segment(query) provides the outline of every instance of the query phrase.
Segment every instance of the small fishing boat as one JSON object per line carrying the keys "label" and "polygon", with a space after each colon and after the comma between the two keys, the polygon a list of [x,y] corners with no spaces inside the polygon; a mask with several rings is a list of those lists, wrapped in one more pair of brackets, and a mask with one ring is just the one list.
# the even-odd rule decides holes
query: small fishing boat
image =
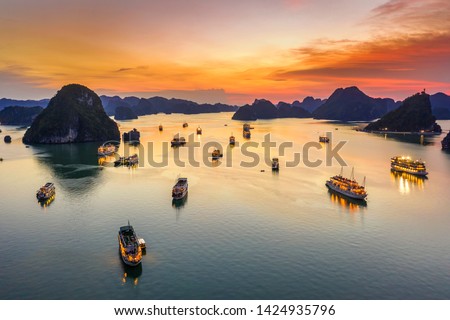
{"label": "small fishing boat", "polygon": [[114,160],[114,165],[115,167],[122,166],[126,166],[130,167],[137,166],[139,162],[138,155],[136,154],[133,155],[128,157],[121,157],[115,161]]}
{"label": "small fishing boat", "polygon": [[117,148],[115,145],[111,144],[105,144],[107,145],[103,145],[98,148],[98,155],[101,156],[108,156],[113,154],[117,152]]}
{"label": "small fishing boat", "polygon": [[118,235],[119,247],[120,252],[122,260],[126,265],[131,266],[136,266],[140,264],[142,259],[142,249],[139,242],[133,227],[132,227],[128,221],[128,225],[120,227]]}
{"label": "small fishing boat", "polygon": [[180,137],[176,136],[171,140],[171,145],[172,147],[177,146],[182,146],[186,144],[186,141],[184,137]]}
{"label": "small fishing boat", "polygon": [[319,136],[319,142],[325,143],[329,143],[330,139],[326,136]]}
{"label": "small fishing boat", "polygon": [[127,164],[125,164],[129,167],[132,167],[137,166],[139,162],[138,156],[139,155],[135,154],[131,156],[130,155],[127,159],[126,157]]}
{"label": "small fishing boat", "polygon": [[229,144],[232,146],[234,146],[236,142],[235,139],[236,138],[232,135],[233,136],[230,136],[229,140]]}
{"label": "small fishing boat", "polygon": [[279,159],[277,158],[273,158],[272,161],[272,170],[277,171],[279,170]]}
{"label": "small fishing boat", "polygon": [[136,144],[137,146],[140,142],[140,133],[135,127],[134,129],[128,132],[124,132],[123,135],[123,141],[132,144]]}
{"label": "small fishing boat", "polygon": [[172,190],[172,196],[174,200],[179,200],[183,198],[187,195],[188,191],[188,183],[187,178],[178,178],[177,181]]}
{"label": "small fishing boat", "polygon": [[37,196],[38,201],[45,201],[50,199],[55,196],[56,192],[56,190],[54,184],[50,182],[48,182],[40,188],[36,193],[36,198]]}
{"label": "small fishing boat", "polygon": [[200,135],[202,134],[202,128],[201,130],[200,125],[196,130],[197,134]]}
{"label": "small fishing boat", "polygon": [[212,159],[215,160],[216,160],[220,158],[224,156],[223,155],[220,151],[219,149],[215,149],[212,153]]}

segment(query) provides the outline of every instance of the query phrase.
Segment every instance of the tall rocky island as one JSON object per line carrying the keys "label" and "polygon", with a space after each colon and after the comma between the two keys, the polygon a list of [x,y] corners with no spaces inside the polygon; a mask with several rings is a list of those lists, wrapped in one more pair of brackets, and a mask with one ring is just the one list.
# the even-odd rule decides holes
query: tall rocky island
{"label": "tall rocky island", "polygon": [[104,110],[100,99],[96,93],[84,86],[77,84],[63,86],[49,102],[48,107],[41,112],[34,120],[30,127],[26,132],[23,138],[23,142],[27,144],[52,144],[86,142],[95,141],[120,140],[120,133],[117,124],[107,116]]}
{"label": "tall rocky island", "polygon": [[408,132],[417,133],[421,132],[434,133],[441,133],[441,127],[436,123],[436,119],[432,112],[430,100],[430,96],[423,91],[405,99],[399,108],[388,113],[378,120],[366,126],[365,131],[371,131]]}

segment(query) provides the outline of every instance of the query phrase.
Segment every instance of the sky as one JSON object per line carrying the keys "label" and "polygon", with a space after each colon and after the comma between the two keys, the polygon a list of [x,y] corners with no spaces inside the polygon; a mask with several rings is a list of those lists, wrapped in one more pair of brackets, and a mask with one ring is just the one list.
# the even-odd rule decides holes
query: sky
{"label": "sky", "polygon": [[355,85],[372,97],[391,97],[399,101],[425,88],[429,93],[444,92],[450,95],[450,1],[446,0],[212,0],[130,0],[126,1],[110,0],[0,0],[0,97],[20,99],[51,98],[64,84],[79,83],[87,86],[100,94],[148,97],[157,95],[190,99],[199,102],[221,102],[241,105],[260,98],[290,102],[309,96],[325,99],[337,88]]}

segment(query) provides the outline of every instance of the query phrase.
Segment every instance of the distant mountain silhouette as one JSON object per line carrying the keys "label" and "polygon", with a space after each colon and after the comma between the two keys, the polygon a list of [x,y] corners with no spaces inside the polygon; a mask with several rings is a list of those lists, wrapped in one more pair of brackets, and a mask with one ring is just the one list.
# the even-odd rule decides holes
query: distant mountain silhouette
{"label": "distant mountain silhouette", "polygon": [[233,120],[240,120],[249,121],[253,121],[258,119],[254,111],[254,109],[251,105],[247,104],[238,109],[232,117]]}
{"label": "distant mountain silhouette", "polygon": [[138,117],[130,107],[122,106],[120,106],[115,109],[115,114],[114,119],[117,120],[127,120],[138,119]]}
{"label": "distant mountain silhouette", "polygon": [[326,99],[322,100],[323,99],[316,99],[310,96],[308,96],[304,98],[302,102],[300,102],[297,100],[292,103],[292,106],[295,107],[300,107],[311,113],[313,112],[319,107],[326,102]]}
{"label": "distant mountain silhouette", "polygon": [[379,118],[391,110],[395,109],[396,103],[391,99],[385,99],[379,98],[375,99],[368,96],[356,87],[354,86],[343,89],[343,88],[336,89],[326,102],[316,109],[313,113],[313,117],[316,119],[322,119],[346,121],[369,121]]}
{"label": "distant mountain silhouette", "polygon": [[311,113],[302,107],[298,106],[299,105],[290,104],[283,102],[279,102],[277,106],[278,110],[277,113],[277,117],[280,118],[309,118],[312,116]]}
{"label": "distant mountain silhouette", "polygon": [[446,120],[450,119],[450,96],[447,95],[443,93],[439,92],[430,96],[430,100],[432,107],[433,115],[435,115],[437,120],[438,119],[442,120]]}
{"label": "distant mountain silhouette", "polygon": [[399,108],[388,113],[377,121],[369,124],[364,130],[367,131],[383,131],[406,132],[419,132],[423,130],[425,131],[442,132],[440,126],[436,124],[436,119],[432,112],[430,100],[430,96],[423,91],[405,99]]}
{"label": "distant mountain silhouette", "polygon": [[12,107],[7,107],[0,111],[0,123],[6,125],[25,125],[27,126],[31,124],[34,119],[43,109],[42,107],[38,106],[33,107],[11,106]]}
{"label": "distant mountain silhouette", "polygon": [[100,96],[105,109],[105,111],[109,116],[114,115],[117,107],[128,107],[138,116],[162,113],[170,114],[173,113],[194,114],[207,113],[232,112],[237,110],[237,106],[228,105],[219,103],[215,104],[199,104],[193,101],[171,98],[173,99],[168,99],[161,97],[143,98],[131,97],[121,98],[117,96],[112,97],[104,96]]}
{"label": "distant mountain silhouette", "polygon": [[30,107],[35,107],[37,106],[42,107],[46,107],[49,101],[49,99],[34,100],[18,100],[5,98],[1,98],[0,101],[0,110],[5,109],[3,108],[11,106]]}
{"label": "distant mountain silhouette", "polygon": [[[305,97],[302,102],[297,100],[290,104],[292,109],[288,108],[289,103],[281,102],[277,105],[278,111],[277,117],[287,118],[292,117],[308,117],[303,111],[293,107],[299,107],[312,114],[314,118],[345,121],[368,121],[378,118],[399,107],[400,103],[388,98],[372,98],[366,95],[356,87],[343,88],[336,89],[329,99],[316,99],[310,96]],[[238,110],[237,106],[222,104],[200,104],[188,100],[178,99],[169,99],[161,97],[141,98],[133,96],[122,98],[118,96],[100,96],[105,112],[110,116],[114,116],[117,107],[129,107],[137,116],[160,113],[181,113],[190,114],[224,112],[234,112]],[[439,119],[450,119],[450,96],[440,92],[430,96],[433,114]],[[39,106],[45,108],[50,99],[34,100],[19,100],[0,98],[0,110],[6,107],[13,106],[32,107]],[[241,107],[237,117],[243,117],[244,112],[248,119],[254,118],[248,109],[249,105]]]}
{"label": "distant mountain silhouette", "polygon": [[252,105],[246,105],[239,108],[233,116],[232,119],[237,120],[242,120],[247,121],[261,119],[290,118],[306,118],[311,117],[310,113],[304,109],[284,102],[281,102],[276,106],[268,100],[262,99],[256,99]]}

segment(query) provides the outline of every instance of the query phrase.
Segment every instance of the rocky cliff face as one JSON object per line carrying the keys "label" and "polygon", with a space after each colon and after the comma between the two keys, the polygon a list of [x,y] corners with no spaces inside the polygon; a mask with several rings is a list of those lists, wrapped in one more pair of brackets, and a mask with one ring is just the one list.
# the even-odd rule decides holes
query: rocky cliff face
{"label": "rocky cliff face", "polygon": [[430,96],[424,92],[409,97],[403,101],[402,105],[395,110],[388,113],[377,121],[369,124],[365,129],[367,131],[383,131],[406,132],[419,132],[421,131],[438,132],[442,131],[439,125],[437,125],[435,121],[436,119],[432,112],[430,100]]}
{"label": "rocky cliff face", "polygon": [[115,140],[120,140],[120,133],[117,124],[107,116],[103,108],[100,98],[91,90],[84,86],[76,84],[71,84],[63,87],[50,101],[47,108],[36,117],[31,126],[26,132],[23,138],[23,142],[29,144],[50,144]]}
{"label": "rocky cliff face", "polygon": [[444,150],[450,150],[450,131],[445,138],[441,141],[443,151]]}

